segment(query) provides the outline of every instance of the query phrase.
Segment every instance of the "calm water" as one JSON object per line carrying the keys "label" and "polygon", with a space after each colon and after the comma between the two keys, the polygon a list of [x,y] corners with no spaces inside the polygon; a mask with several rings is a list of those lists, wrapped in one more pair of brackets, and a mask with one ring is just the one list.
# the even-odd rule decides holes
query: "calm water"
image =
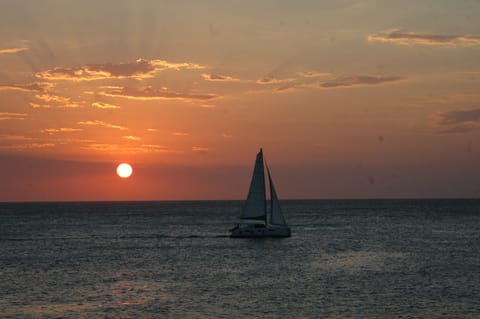
{"label": "calm water", "polygon": [[292,228],[293,236],[287,239],[229,239],[227,231],[234,223],[242,202],[165,202],[0,204],[0,317],[15,318],[325,318],[480,318],[480,200],[365,200],[361,201],[287,201],[282,203],[285,215]]}

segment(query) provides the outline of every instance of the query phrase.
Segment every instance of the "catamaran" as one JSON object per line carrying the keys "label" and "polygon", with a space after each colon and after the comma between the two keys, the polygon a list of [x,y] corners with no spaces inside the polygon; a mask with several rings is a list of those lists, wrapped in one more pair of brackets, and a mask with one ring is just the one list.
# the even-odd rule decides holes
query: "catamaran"
{"label": "catamaran", "polygon": [[[268,166],[264,162],[262,148],[259,153],[257,154],[252,178],[248,194],[241,217],[241,221],[231,230],[231,237],[236,238],[261,237],[291,237],[291,232],[280,209],[279,202]],[[267,169],[271,201],[270,210],[270,214],[267,214],[267,204],[266,195],[264,165]]]}

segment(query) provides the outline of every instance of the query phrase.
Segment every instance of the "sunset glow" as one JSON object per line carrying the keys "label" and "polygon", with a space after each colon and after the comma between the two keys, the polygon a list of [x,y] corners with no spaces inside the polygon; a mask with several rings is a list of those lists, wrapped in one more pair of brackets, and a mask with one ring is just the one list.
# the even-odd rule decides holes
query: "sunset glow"
{"label": "sunset glow", "polygon": [[[282,198],[480,197],[480,58],[480,5],[479,1],[445,2],[430,0],[420,2],[344,1],[244,1],[236,3],[217,1],[27,1],[1,1],[0,10],[0,163],[5,172],[0,180],[0,201],[35,200],[218,199],[243,198],[249,182],[252,157],[263,146],[269,164],[275,172]],[[121,157],[140,167],[128,184],[113,180],[111,167]]]}

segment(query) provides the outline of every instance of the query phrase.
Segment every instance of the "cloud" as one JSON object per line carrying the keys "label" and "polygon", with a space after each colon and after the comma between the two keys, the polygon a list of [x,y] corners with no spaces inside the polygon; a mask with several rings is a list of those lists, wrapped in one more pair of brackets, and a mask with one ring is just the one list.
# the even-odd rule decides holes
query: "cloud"
{"label": "cloud", "polygon": [[345,88],[361,86],[368,86],[379,85],[406,79],[400,76],[380,76],[362,75],[340,76],[335,77],[331,73],[312,71],[305,71],[303,72],[297,72],[295,78],[290,78],[278,79],[268,77],[257,81],[256,84],[269,85],[266,89],[256,89],[248,91],[247,93],[262,93],[269,92],[284,93],[289,93],[307,89],[324,89]]}
{"label": "cloud", "polygon": [[0,49],[0,54],[11,54],[20,52],[24,51],[29,50],[29,48],[23,47],[15,47],[17,48],[12,48]]}
{"label": "cloud", "polygon": [[443,127],[437,132],[442,134],[455,133],[462,133],[469,132],[479,127],[480,127],[480,108],[475,109],[465,110],[457,110],[441,113],[437,116],[438,120],[438,124]]}
{"label": "cloud", "polygon": [[241,81],[240,79],[229,76],[215,74],[211,74],[203,73],[202,76],[204,80],[209,81],[228,82],[237,82]]}
{"label": "cloud", "polygon": [[54,84],[53,83],[43,82],[34,82],[28,84],[22,85],[10,84],[6,84],[0,85],[0,91],[11,90],[25,92],[46,92],[53,88]]}
{"label": "cloud", "polygon": [[186,132],[173,132],[172,135],[177,136],[189,136],[190,134]]}
{"label": "cloud", "polygon": [[67,97],[64,97],[51,94],[38,94],[34,96],[36,98],[43,101],[47,102],[66,103],[70,103],[71,101],[71,99]]}
{"label": "cloud", "polygon": [[202,69],[206,67],[193,63],[176,63],[163,60],[152,60],[138,59],[134,62],[126,63],[115,63],[93,64],[82,65],[69,68],[60,67],[40,72],[35,73],[36,77],[41,79],[48,80],[86,81],[109,79],[134,78],[139,79],[146,78],[150,78],[154,76],[156,72],[168,69],[178,70],[185,69]]}
{"label": "cloud", "polygon": [[127,135],[129,136],[123,136],[124,140],[125,139],[136,141],[141,140],[141,138],[137,136]]}
{"label": "cloud", "polygon": [[44,129],[40,132],[51,134],[69,132],[74,132],[83,131],[83,129],[77,128],[46,128],[48,129]]}
{"label": "cloud", "polygon": [[147,131],[150,132],[157,132],[158,130],[159,129],[151,128],[147,128]]}
{"label": "cloud", "polygon": [[393,30],[385,32],[369,35],[367,40],[370,42],[376,42],[393,43],[405,45],[413,45],[417,44],[435,46],[467,46],[480,45],[480,36],[470,35],[450,35],[428,34],[424,34],[412,32],[404,32],[400,30]]}
{"label": "cloud", "polygon": [[258,79],[256,82],[257,84],[266,85],[284,83],[291,82],[295,80],[296,79],[290,78],[280,79],[272,77],[263,77],[265,78]]}
{"label": "cloud", "polygon": [[98,120],[94,120],[92,121],[81,121],[76,124],[80,124],[78,125],[94,126],[101,127],[110,128],[122,130],[128,130],[128,128],[123,126],[117,125],[112,124]]}
{"label": "cloud", "polygon": [[184,92],[186,93],[171,91],[165,88],[156,89],[151,87],[147,87],[143,89],[140,89],[128,87],[122,87],[118,88],[114,88],[98,93],[105,96],[113,97],[117,97],[138,100],[170,100],[174,99],[185,100],[208,100],[220,97],[214,94],[190,93]]}
{"label": "cloud", "polygon": [[29,114],[24,113],[6,112],[0,112],[0,121],[5,120],[25,120],[28,115]]}
{"label": "cloud", "polygon": [[29,103],[32,108],[45,108],[47,109],[53,107],[50,105],[44,104],[40,104],[32,102]]}
{"label": "cloud", "polygon": [[[70,98],[56,95],[54,94],[46,93],[44,94],[39,94],[35,95],[35,98],[47,102],[52,103],[56,106],[54,107],[63,108],[77,108],[81,106],[78,103],[74,102],[72,102]],[[30,105],[34,108],[50,108],[53,106],[46,104],[48,105],[42,105],[34,103],[30,103]]]}
{"label": "cloud", "polygon": [[198,146],[194,146],[191,148],[193,152],[206,153],[208,152],[208,147]]}
{"label": "cloud", "polygon": [[204,69],[207,67],[194,63],[185,62],[181,63],[176,63],[163,60],[151,60],[150,62],[154,65],[160,69],[172,69],[176,70],[185,69],[191,69],[196,70],[200,69]]}
{"label": "cloud", "polygon": [[405,78],[398,76],[375,76],[362,75],[358,76],[354,76],[340,77],[328,81],[322,82],[318,85],[322,88],[330,88],[347,87],[367,85],[376,85],[403,80]]}
{"label": "cloud", "polygon": [[222,136],[224,138],[232,138],[233,136],[232,135],[227,133],[223,133]]}
{"label": "cloud", "polygon": [[150,144],[144,144],[136,146],[127,146],[123,144],[109,144],[97,143],[93,143],[81,148],[85,149],[103,152],[122,153],[156,153],[173,152],[168,147],[160,145]]}
{"label": "cloud", "polygon": [[331,73],[325,72],[308,71],[304,71],[302,72],[297,72],[297,75],[302,76],[300,77],[313,78],[320,77],[331,76]]}
{"label": "cloud", "polygon": [[[381,76],[359,75],[354,76],[344,76],[327,79],[321,79],[324,77],[306,77],[298,78],[294,81],[282,85],[274,88],[274,92],[293,92],[304,89],[326,89],[347,88],[363,86],[369,86],[380,85],[400,81],[405,79],[404,77],[396,76]],[[258,93],[258,91],[254,91],[251,93]]]}
{"label": "cloud", "polygon": [[55,146],[55,144],[53,143],[31,143],[27,144],[22,144],[8,145],[0,146],[0,149],[9,150],[24,150],[33,149],[50,148]]}
{"label": "cloud", "polygon": [[441,114],[441,119],[440,124],[444,124],[445,125],[462,123],[475,122],[480,122],[480,108],[476,108],[478,109],[462,110],[457,110],[446,112]]}
{"label": "cloud", "polygon": [[106,103],[100,102],[95,102],[91,104],[91,105],[97,108],[104,109],[119,109],[120,107],[121,106]]}
{"label": "cloud", "polygon": [[0,135],[0,140],[17,141],[25,141],[32,140],[32,138],[21,135],[3,134]]}

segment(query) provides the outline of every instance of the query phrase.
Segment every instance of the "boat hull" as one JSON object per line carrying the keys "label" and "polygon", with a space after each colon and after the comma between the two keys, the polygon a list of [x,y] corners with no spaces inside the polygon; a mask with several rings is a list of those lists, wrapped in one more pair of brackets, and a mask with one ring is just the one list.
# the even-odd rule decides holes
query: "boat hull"
{"label": "boat hull", "polygon": [[279,238],[286,237],[291,237],[291,232],[289,227],[273,227],[265,226],[261,227],[255,226],[257,227],[236,227],[231,230],[230,238],[258,238],[275,237]]}

